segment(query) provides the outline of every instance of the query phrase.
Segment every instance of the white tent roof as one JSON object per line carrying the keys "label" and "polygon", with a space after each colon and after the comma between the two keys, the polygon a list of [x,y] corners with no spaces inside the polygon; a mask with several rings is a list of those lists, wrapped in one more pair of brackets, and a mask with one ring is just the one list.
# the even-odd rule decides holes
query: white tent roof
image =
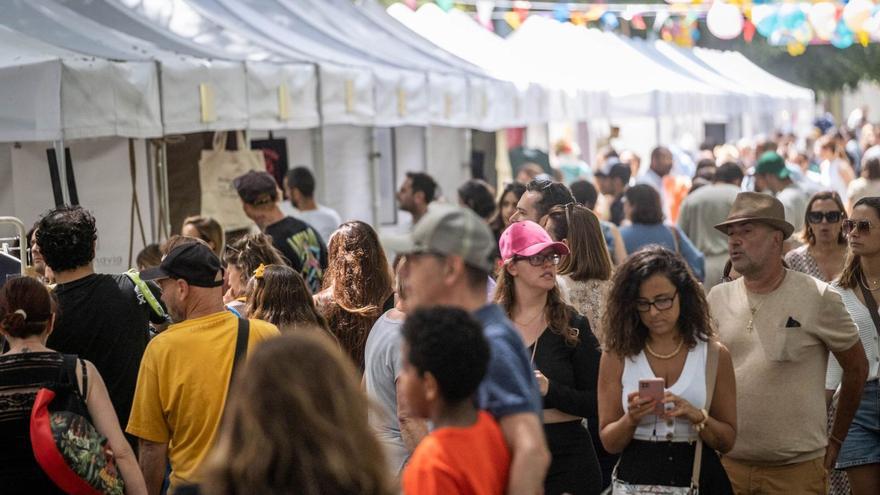
{"label": "white tent roof", "polygon": [[811,90],[797,86],[781,79],[765,71],[738,52],[712,50],[700,48],[695,48],[693,54],[722,75],[749,90],[769,97],[768,102],[778,111],[787,111],[795,113],[804,112],[812,114],[813,110],[814,94]]}
{"label": "white tent roof", "polygon": [[[471,95],[471,116],[477,119],[482,118],[498,122],[513,121],[520,125],[543,122],[548,120],[577,119],[585,116],[581,111],[583,101],[578,102],[577,90],[563,91],[556,82],[552,82],[549,78],[535,84],[534,74],[528,74],[507,47],[502,39],[488,32],[465,14],[457,11],[446,13],[431,3],[422,6],[415,12],[400,4],[394,4],[388,8],[388,13],[402,24],[439,47],[454,54],[471,63],[480,67],[492,76],[508,83],[505,88],[499,88],[497,84],[487,92],[488,101],[484,102],[481,94]],[[529,100],[538,97],[542,103],[554,102],[548,107]],[[483,84],[479,82],[472,82],[471,87],[478,90]],[[484,106],[489,109],[485,112],[480,112]]]}
{"label": "white tent roof", "polygon": [[0,141],[34,141],[99,137],[114,135],[139,138],[160,136],[162,132],[160,118],[158,77],[155,64],[148,62],[116,62],[84,56],[55,47],[0,26],[0,86],[4,103],[0,107]]}

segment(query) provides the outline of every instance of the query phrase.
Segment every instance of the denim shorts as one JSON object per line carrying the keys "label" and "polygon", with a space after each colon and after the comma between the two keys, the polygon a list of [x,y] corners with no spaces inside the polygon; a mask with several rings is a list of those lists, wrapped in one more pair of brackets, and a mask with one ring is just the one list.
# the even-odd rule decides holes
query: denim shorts
{"label": "denim shorts", "polygon": [[844,443],[840,451],[836,466],[837,469],[844,469],[852,467],[876,463],[880,463],[880,380],[871,380],[865,384],[861,401]]}

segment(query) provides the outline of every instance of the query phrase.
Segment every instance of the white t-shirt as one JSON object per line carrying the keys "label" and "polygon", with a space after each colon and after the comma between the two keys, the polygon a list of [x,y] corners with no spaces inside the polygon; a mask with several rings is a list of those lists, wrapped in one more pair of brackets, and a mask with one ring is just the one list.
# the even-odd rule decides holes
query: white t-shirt
{"label": "white t-shirt", "polygon": [[284,214],[301,220],[312,226],[320,235],[325,244],[329,244],[329,238],[342,222],[338,213],[334,210],[330,208],[319,204],[315,210],[302,211],[297,209],[288,201],[282,201],[280,207]]}

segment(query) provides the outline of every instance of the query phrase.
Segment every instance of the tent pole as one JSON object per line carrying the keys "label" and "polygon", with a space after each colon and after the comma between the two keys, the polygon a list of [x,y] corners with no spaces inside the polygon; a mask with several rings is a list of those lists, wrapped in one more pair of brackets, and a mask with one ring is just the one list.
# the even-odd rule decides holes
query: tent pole
{"label": "tent pole", "polygon": [[64,205],[70,205],[70,196],[68,186],[67,167],[64,138],[54,141],[54,146],[55,154],[58,165],[59,178],[62,195],[62,200]]}
{"label": "tent pole", "polygon": [[148,196],[148,202],[150,217],[150,242],[155,242],[156,240],[155,196],[156,192],[155,185],[155,177],[153,163],[153,155],[151,152],[151,144],[149,140],[145,140],[145,156]]}
{"label": "tent pole", "polygon": [[163,212],[162,224],[164,228],[165,238],[170,238],[172,230],[171,229],[169,191],[167,153],[167,143],[165,139],[162,139],[159,154],[159,159],[157,162],[159,167],[161,184],[160,191],[161,196],[160,200],[162,204]]}
{"label": "tent pole", "polygon": [[321,202],[326,204],[328,200],[327,191],[327,186],[325,182],[326,175],[325,170],[324,143],[323,133],[324,125],[320,124],[317,128],[311,129],[313,166],[317,181],[319,185],[321,194],[320,198]]}

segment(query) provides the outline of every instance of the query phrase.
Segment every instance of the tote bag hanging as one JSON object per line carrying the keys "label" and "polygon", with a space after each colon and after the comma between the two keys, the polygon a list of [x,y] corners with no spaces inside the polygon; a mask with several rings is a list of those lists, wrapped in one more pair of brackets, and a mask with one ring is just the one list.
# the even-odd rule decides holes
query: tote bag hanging
{"label": "tote bag hanging", "polygon": [[247,228],[253,224],[243,212],[241,201],[233,185],[233,179],[251,170],[266,171],[264,157],[262,151],[250,149],[249,144],[245,141],[243,131],[235,132],[238,151],[226,151],[228,132],[217,132],[214,136],[212,149],[202,151],[199,166],[201,193],[201,215],[215,218],[227,231]]}

